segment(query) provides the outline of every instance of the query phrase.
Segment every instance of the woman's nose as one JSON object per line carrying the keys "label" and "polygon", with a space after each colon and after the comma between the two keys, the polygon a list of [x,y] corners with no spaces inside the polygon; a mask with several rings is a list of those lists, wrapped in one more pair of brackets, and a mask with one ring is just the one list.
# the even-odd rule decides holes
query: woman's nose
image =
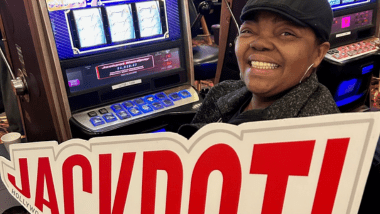
{"label": "woman's nose", "polygon": [[273,44],[269,39],[269,38],[258,37],[249,43],[250,48],[252,48],[259,51],[265,51],[272,50],[273,48]]}

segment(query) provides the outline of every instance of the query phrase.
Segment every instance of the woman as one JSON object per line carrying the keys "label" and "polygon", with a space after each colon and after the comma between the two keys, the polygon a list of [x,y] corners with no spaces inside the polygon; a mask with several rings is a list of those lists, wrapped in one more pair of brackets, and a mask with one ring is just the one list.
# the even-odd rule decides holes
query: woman
{"label": "woman", "polygon": [[226,81],[219,84],[210,90],[191,124],[180,127],[179,134],[189,137],[205,124],[216,122],[224,122],[236,125],[245,122],[321,115],[325,114],[338,113],[339,111],[328,89],[318,82],[315,71],[330,47],[329,38],[333,17],[330,5],[327,0],[249,0],[242,10],[241,19],[243,23],[239,31],[239,35],[236,40],[235,51],[242,81]]}

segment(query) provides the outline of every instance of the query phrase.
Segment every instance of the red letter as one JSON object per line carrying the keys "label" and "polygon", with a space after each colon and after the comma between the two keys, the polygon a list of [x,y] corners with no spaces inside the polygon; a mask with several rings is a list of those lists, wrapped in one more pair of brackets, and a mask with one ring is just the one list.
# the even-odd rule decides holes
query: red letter
{"label": "red letter", "polygon": [[[114,202],[114,206],[112,210],[112,214],[124,213],[124,209],[127,197],[131,177],[135,158],[135,153],[124,153],[123,155],[121,168],[120,169],[119,178]],[[105,154],[99,156],[99,161],[100,167],[99,171],[100,185],[100,194],[99,198],[100,202],[100,213],[105,214],[111,214],[111,174],[112,170],[111,158],[111,154]]]}
{"label": "red letter", "polygon": [[155,208],[155,194],[156,186],[157,170],[165,170],[168,175],[167,189],[166,206],[166,214],[176,214],[180,213],[182,191],[183,177],[183,173],[182,164],[180,159],[176,153],[169,151],[155,151],[151,152],[144,152],[143,163],[143,176],[142,191],[142,195],[141,214],[154,214]]}
{"label": "red letter", "polygon": [[268,174],[262,210],[262,214],[281,214],[289,175],[298,176],[307,176],[309,172],[315,141],[302,141],[298,142],[276,143],[254,145],[250,174]]}
{"label": "red letter", "polygon": [[350,138],[344,138],[342,139],[332,139],[328,140],[325,153],[321,171],[319,179],[315,198],[313,206],[312,214],[326,213],[331,213],[333,209],[334,204],[338,186],[340,179],[348,146]]}
{"label": "red letter", "polygon": [[63,177],[64,204],[65,210],[65,214],[75,214],[74,207],[74,201],[73,178],[73,170],[74,166],[80,166],[82,169],[82,177],[83,177],[82,181],[83,191],[88,193],[92,193],[92,172],[91,165],[87,158],[81,155],[73,155],[65,160],[62,167]]}
{"label": "red letter", "polygon": [[208,179],[210,174],[215,170],[219,170],[223,176],[223,182],[220,206],[220,214],[232,214],[237,213],[242,179],[241,166],[239,159],[235,151],[230,146],[223,144],[215,145],[206,150],[201,156],[195,165],[192,177],[191,185],[189,209],[189,214],[203,214],[205,211],[205,206],[206,200]]}
{"label": "red letter", "polygon": [[20,189],[16,186],[15,177],[12,175],[8,173],[8,179],[15,188],[23,195],[27,198],[30,198],[30,192],[29,177],[28,170],[27,159],[25,158],[20,158],[19,160],[20,174],[22,189]]}
{"label": "red letter", "polygon": [[[43,205],[44,205],[50,208],[52,214],[59,214],[58,206],[57,201],[53,179],[51,170],[49,158],[45,157],[43,158],[39,158],[38,165],[37,180],[36,193],[35,206],[42,211],[43,211]],[[45,200],[44,197],[44,183],[46,179],[46,186],[49,199],[49,201]]]}

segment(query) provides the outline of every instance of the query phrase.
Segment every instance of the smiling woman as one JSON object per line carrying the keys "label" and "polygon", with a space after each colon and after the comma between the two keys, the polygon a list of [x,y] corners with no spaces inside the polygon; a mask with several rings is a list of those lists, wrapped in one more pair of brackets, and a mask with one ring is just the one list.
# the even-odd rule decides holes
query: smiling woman
{"label": "smiling woman", "polygon": [[253,95],[252,102],[247,106],[248,110],[258,108],[265,108],[277,100],[277,95],[282,93],[293,87],[309,76],[314,69],[319,65],[330,46],[327,41],[319,45],[315,34],[311,28],[302,26],[291,21],[285,17],[273,12],[263,11],[258,11],[252,16],[252,20],[248,20],[243,23],[240,30],[240,35],[237,40],[236,53],[238,63],[242,78],[248,89]]}
{"label": "smiling woman", "polygon": [[339,111],[328,89],[318,82],[315,72],[330,47],[329,38],[333,17],[330,5],[327,0],[249,0],[243,8],[241,16],[242,24],[239,35],[236,40],[235,50],[241,77],[241,81],[225,81],[215,86],[208,94],[191,124],[185,125],[180,128],[179,133],[185,136],[189,137],[205,124],[216,122],[224,122],[234,124],[239,124],[245,122],[321,115],[326,114],[338,113]]}

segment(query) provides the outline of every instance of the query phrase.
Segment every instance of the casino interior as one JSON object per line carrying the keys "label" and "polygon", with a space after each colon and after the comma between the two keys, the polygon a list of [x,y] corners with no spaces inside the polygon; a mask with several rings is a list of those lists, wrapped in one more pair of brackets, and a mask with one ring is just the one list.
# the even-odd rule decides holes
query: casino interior
{"label": "casino interior", "polygon": [[[89,139],[95,137],[160,132],[176,132],[182,124],[190,123],[210,88],[223,81],[240,79],[235,52],[235,40],[241,22],[239,16],[246,1],[220,0],[51,0],[31,1],[27,0],[0,0],[1,59],[2,63],[0,82],[4,115],[17,132],[22,133],[22,141],[27,142],[49,141],[54,140],[60,143],[74,138]],[[319,81],[328,88],[341,112],[357,112],[376,111],[380,109],[380,54],[379,25],[380,17],[378,0],[329,0],[334,16],[330,39],[331,46],[317,72]],[[378,167],[373,167],[362,203],[361,213],[366,213],[363,209],[372,209],[374,199],[366,195],[379,195],[380,185],[372,184],[380,178]],[[23,213],[0,210],[0,213]]]}

